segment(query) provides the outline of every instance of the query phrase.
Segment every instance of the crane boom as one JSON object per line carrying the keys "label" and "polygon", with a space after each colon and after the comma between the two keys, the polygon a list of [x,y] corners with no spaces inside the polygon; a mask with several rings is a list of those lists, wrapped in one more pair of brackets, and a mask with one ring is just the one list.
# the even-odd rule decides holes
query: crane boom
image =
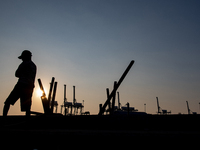
{"label": "crane boom", "polygon": [[186,102],[187,104],[188,114],[190,114],[189,104],[187,100]]}
{"label": "crane boom", "polygon": [[158,113],[162,113],[160,111],[159,100],[158,102],[158,97],[156,97],[157,101]]}

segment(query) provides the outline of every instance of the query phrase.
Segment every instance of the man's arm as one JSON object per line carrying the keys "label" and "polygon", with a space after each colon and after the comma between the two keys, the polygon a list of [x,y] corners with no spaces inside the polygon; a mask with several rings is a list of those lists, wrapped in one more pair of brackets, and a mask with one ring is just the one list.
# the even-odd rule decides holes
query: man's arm
{"label": "man's arm", "polygon": [[21,75],[22,69],[22,65],[21,63],[15,73],[15,76],[19,78]]}

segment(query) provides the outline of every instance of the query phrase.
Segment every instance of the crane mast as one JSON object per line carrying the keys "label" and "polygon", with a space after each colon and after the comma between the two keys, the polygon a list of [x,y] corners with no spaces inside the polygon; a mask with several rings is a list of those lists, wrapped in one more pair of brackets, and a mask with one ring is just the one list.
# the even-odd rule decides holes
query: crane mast
{"label": "crane mast", "polygon": [[186,101],[187,104],[188,114],[190,114],[190,111],[188,101]]}
{"label": "crane mast", "polygon": [[156,97],[157,101],[158,113],[162,113],[160,111],[159,100],[158,102],[158,97]]}

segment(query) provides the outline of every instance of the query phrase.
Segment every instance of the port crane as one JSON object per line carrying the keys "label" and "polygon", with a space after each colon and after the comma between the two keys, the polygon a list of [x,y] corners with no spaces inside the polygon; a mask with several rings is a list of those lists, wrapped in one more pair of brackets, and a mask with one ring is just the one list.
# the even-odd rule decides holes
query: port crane
{"label": "port crane", "polygon": [[[82,111],[84,107],[84,104],[83,106],[84,100],[83,101],[83,103],[77,103],[77,101],[75,97],[75,86],[73,86],[73,102],[68,102],[66,96],[66,83],[64,86],[64,101],[62,106],[61,104],[61,115],[62,113],[62,109],[64,106],[64,113],[65,117],[67,115],[74,115],[72,114],[76,115],[80,114],[81,115],[90,115],[90,112],[89,111],[83,112]],[[78,112],[79,109],[79,114]],[[74,110],[74,114],[73,112]]]}
{"label": "port crane", "polygon": [[172,111],[167,112],[169,111],[163,109],[159,106],[159,102],[158,97],[156,97],[157,101],[158,112],[156,113],[161,114],[170,114],[171,112]]}
{"label": "port crane", "polygon": [[186,101],[188,113],[189,114],[193,113],[191,114],[198,114],[195,112],[193,112],[190,110],[188,101]]}

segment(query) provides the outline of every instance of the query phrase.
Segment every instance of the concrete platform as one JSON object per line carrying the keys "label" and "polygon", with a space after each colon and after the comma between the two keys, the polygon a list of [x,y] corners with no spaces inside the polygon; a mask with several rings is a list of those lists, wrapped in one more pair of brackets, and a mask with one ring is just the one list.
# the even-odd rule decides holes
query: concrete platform
{"label": "concrete platform", "polygon": [[[80,143],[85,143],[89,142],[96,143],[100,143],[112,140],[117,141],[121,141],[132,142],[136,145],[142,141],[147,143],[151,143],[156,141],[160,143],[171,141],[174,145],[176,140],[182,141],[187,140],[187,145],[190,140],[190,142],[197,141],[200,137],[200,115],[151,115],[115,116],[99,116],[95,115],[85,116],[65,116],[57,115],[49,116],[42,115],[38,116],[32,116],[28,118],[24,116],[9,116],[6,118],[0,117],[0,135],[4,137],[4,141],[3,144],[7,145],[7,143],[16,143],[10,146],[20,147],[21,150],[23,143],[25,143],[36,147],[40,147],[40,149],[50,149],[52,148],[57,149],[56,146],[61,143],[73,144]],[[66,146],[61,144],[60,149]],[[110,142],[106,144],[113,146]],[[77,144],[78,148],[81,145]],[[117,143],[113,144],[116,146]],[[25,149],[27,148],[25,145]]]}

